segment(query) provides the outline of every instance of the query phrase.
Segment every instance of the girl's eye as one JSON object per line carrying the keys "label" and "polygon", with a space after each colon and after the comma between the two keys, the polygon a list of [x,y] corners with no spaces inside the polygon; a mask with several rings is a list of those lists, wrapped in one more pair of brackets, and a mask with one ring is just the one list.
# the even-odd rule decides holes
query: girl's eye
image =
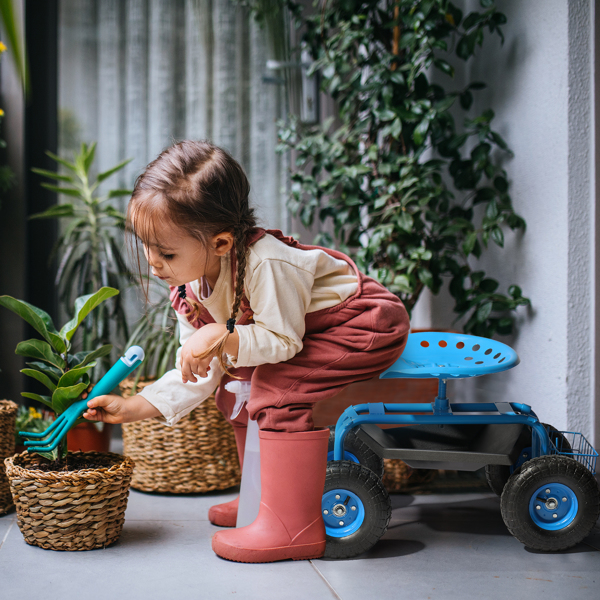
{"label": "girl's eye", "polygon": [[166,254],[160,253],[161,258],[162,258],[168,261],[173,259],[175,255],[173,254]]}

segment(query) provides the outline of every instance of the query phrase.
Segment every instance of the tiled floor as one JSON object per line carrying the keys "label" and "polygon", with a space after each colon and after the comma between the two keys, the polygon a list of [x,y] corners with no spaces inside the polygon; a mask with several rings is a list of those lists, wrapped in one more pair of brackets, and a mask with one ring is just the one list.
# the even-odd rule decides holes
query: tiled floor
{"label": "tiled floor", "polygon": [[580,545],[563,553],[539,553],[527,550],[507,532],[500,515],[499,500],[489,492],[417,495],[393,495],[393,515],[388,532],[371,551],[350,561],[319,560],[255,565],[232,563],[214,556],[209,540],[217,529],[206,520],[209,505],[234,498],[234,490],[225,493],[190,496],[170,496],[131,492],[121,539],[108,549],[74,553],[49,551],[26,545],[19,531],[14,512],[0,518],[0,599],[39,598],[46,600],[121,600],[161,600],[197,598],[218,599],[224,598],[293,600],[341,598],[345,600],[388,599],[528,599],[539,596],[577,600],[600,599],[600,526]]}

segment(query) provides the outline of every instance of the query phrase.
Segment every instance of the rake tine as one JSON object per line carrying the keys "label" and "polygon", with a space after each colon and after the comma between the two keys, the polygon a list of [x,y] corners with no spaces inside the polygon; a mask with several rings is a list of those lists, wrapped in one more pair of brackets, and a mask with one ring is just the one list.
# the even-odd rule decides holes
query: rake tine
{"label": "rake tine", "polygon": [[[25,441],[28,452],[47,452],[55,449],[71,427],[86,410],[88,401],[99,395],[108,394],[144,360],[144,350],[138,346],[132,346],[125,353],[109,370],[94,387],[87,399],[82,399],[74,403],[62,413],[50,427],[40,434],[34,434],[27,432],[22,432],[24,437],[29,437],[34,439]],[[33,446],[36,442],[41,445]]]}
{"label": "rake tine", "polygon": [[57,432],[52,438],[46,445],[36,446],[35,447],[31,446],[27,447],[28,452],[48,452],[53,450],[56,448],[66,432],[67,432],[70,426],[69,421],[65,419]]}
{"label": "rake tine", "polygon": [[42,439],[27,440],[23,443],[27,447],[36,444],[42,444],[51,443],[55,439],[62,427],[64,419],[62,414],[55,421],[55,426],[48,436]]}
{"label": "rake tine", "polygon": [[59,424],[60,415],[49,427],[42,432],[38,433],[24,431],[19,433],[20,436],[26,438],[42,439],[49,435]]}
{"label": "rake tine", "polygon": [[60,436],[63,429],[63,421],[61,421],[60,425],[53,431],[49,437],[42,439],[30,440],[26,440],[24,443],[25,447],[29,449],[29,447],[37,445],[37,446],[42,445],[46,445],[51,443],[55,441]]}

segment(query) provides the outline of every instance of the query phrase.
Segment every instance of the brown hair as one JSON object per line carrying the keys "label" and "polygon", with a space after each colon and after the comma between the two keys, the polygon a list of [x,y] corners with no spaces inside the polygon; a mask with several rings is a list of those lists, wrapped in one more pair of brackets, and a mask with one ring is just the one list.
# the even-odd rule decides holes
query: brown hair
{"label": "brown hair", "polygon": [[[230,318],[235,319],[241,303],[247,255],[246,240],[249,232],[257,227],[254,209],[249,206],[250,185],[242,167],[229,153],[206,140],[198,141],[185,140],[165,149],[155,160],[151,162],[137,179],[127,211],[127,230],[133,234],[132,217],[135,213],[136,222],[135,235],[143,243],[154,237],[154,224],[158,218],[166,218],[208,248],[208,239],[226,231],[233,233],[236,262],[234,297]],[[230,332],[226,330],[222,338],[196,358],[204,358],[216,353],[223,369],[229,373],[222,354]],[[185,298],[192,308],[191,320],[197,315],[201,307],[190,299]]]}

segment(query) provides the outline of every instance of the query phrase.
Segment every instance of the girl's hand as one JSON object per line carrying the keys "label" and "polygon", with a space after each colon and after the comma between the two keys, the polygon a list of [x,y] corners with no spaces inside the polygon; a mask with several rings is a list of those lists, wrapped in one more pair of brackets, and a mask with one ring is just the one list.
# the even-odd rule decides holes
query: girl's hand
{"label": "girl's hand", "polygon": [[182,379],[183,383],[192,382],[197,382],[196,376],[207,377],[210,367],[210,363],[216,354],[214,353],[204,358],[197,358],[197,356],[202,354],[211,346],[222,337],[225,332],[225,326],[218,324],[208,324],[203,326],[190,337],[185,343],[182,348],[181,355],[181,365]]}
{"label": "girl's hand", "polygon": [[132,397],[126,398],[113,394],[108,394],[95,397],[87,402],[88,408],[82,416],[86,419],[96,421],[100,421],[115,424],[132,422],[162,415],[157,408],[140,395],[136,395]]}

